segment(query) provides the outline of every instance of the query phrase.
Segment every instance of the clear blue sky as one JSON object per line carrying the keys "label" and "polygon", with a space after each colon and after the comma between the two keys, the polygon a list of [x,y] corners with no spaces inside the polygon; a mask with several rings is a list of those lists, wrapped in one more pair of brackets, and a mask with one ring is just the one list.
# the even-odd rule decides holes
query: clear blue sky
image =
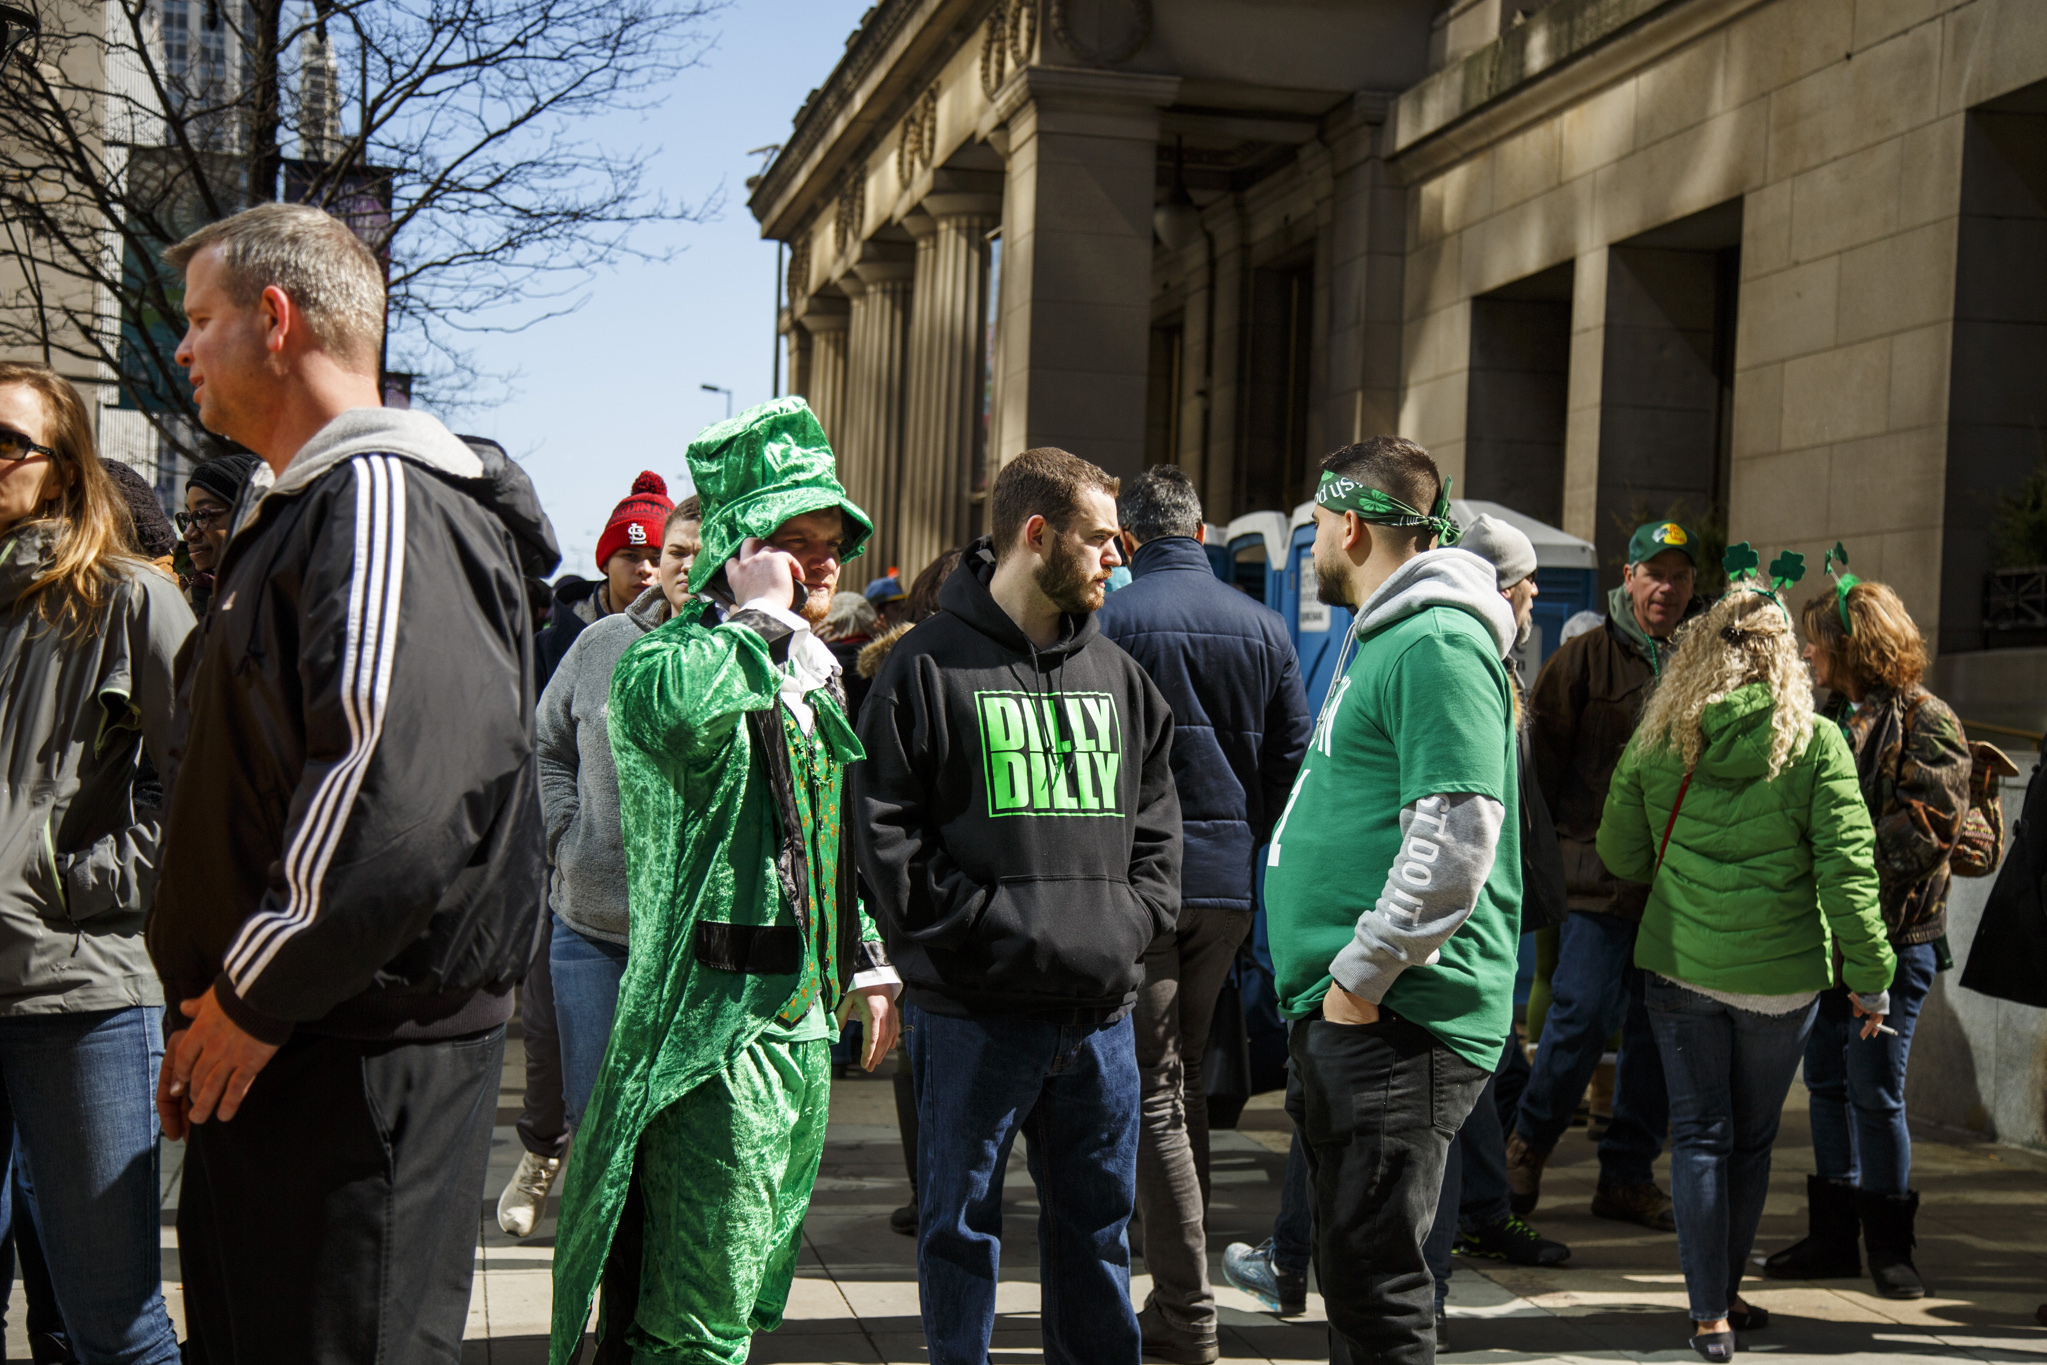
{"label": "clear blue sky", "polygon": [[531,472],[565,551],[562,570],[594,575],[593,550],[605,520],[642,468],[660,472],[676,495],[686,447],[694,433],[725,416],[725,399],[698,387],[707,382],[734,390],[735,412],[770,397],[775,253],[746,209],[744,180],[759,168],[747,149],[784,141],[801,100],[831,72],[869,0],[736,0],[707,22],[717,41],[699,66],[676,77],[659,108],[600,124],[595,133],[618,149],[652,148],[649,182],[676,198],[697,204],[722,188],[724,207],[715,220],[647,236],[648,246],[672,242],[685,248],[670,265],[627,264],[594,279],[581,311],[516,335],[482,338],[476,353],[486,370],[521,372],[508,401],[488,410],[462,413],[452,425],[498,439]]}

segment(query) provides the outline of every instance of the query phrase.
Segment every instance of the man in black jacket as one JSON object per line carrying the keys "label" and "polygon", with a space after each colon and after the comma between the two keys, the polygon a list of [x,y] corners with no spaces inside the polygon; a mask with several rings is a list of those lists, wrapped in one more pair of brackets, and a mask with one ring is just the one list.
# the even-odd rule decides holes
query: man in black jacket
{"label": "man in black jacket", "polygon": [[855,770],[863,871],[906,994],[906,1042],[919,1093],[919,1274],[925,1337],[933,1365],[985,1365],[994,1318],[1004,1165],[1021,1130],[1043,1208],[1040,1243],[1046,1357],[1065,1361],[1137,1365],[1141,1343],[1129,1296],[1128,1222],[1134,1197],[1140,1087],[1131,1020],[1146,946],[1176,923],[1182,828],[1171,766],[1173,719],[1162,696],[1134,660],[1097,632],[1094,616],[1116,557],[1115,479],[1064,451],[1036,448],[1007,463],[990,493],[994,536],[972,544],[940,594],[940,611],[904,636],[875,680],[859,725],[868,761]]}
{"label": "man in black jacket", "polygon": [[204,424],[262,456],[217,572],[215,607],[183,662],[164,870],[147,937],[155,965],[184,1017],[167,1045],[157,1104],[166,1134],[189,1139],[178,1223],[191,1358],[213,1364],[324,1360],[454,1361],[459,1358],[511,988],[531,955],[543,865],[533,733],[534,656],[524,574],[546,574],[557,558],[550,529],[518,467],[474,450],[424,414],[381,409],[377,374],[384,306],[381,264],[339,221],[308,207],[268,204],[205,227],[167,254],[185,273],[189,331],[180,347]]}
{"label": "man in black jacket", "polygon": [[1134,1020],[1144,1095],[1137,1186],[1153,1294],[1139,1317],[1146,1353],[1190,1365],[1216,1360],[1218,1352],[1214,1299],[1208,1273],[1204,1220],[1209,1188],[1207,1104],[1202,1073],[1217,997],[1254,919],[1254,857],[1284,806],[1306,748],[1311,725],[1295,652],[1282,617],[1216,578],[1204,549],[1201,501],[1185,473],[1165,464],[1145,471],[1122,493],[1123,528],[1138,545],[1131,563],[1133,582],[1107,600],[1097,618],[1101,631],[1138,661],[1166,699],[1174,717],[1172,767],[1186,834],[1180,918],[1148,948]]}

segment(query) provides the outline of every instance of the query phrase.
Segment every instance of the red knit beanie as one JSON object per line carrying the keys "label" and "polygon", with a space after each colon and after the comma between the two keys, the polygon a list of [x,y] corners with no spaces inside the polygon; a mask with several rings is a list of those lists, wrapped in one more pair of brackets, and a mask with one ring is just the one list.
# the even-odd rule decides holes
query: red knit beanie
{"label": "red knit beanie", "polygon": [[666,520],[673,509],[663,477],[651,471],[643,471],[633,483],[631,494],[616,506],[598,542],[595,562],[601,572],[613,554],[624,548],[659,547]]}

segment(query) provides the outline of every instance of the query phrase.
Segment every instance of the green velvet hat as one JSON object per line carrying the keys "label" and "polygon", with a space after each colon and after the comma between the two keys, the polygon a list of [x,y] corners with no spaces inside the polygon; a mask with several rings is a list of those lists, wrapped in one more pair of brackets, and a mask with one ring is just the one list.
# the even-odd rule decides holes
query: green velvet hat
{"label": "green velvet hat", "polygon": [[714,574],[730,560],[748,537],[766,538],[794,517],[836,506],[846,517],[846,542],[840,555],[842,563],[860,555],[873,528],[869,517],[849,499],[836,476],[834,456],[820,423],[802,396],[775,399],[704,430],[690,443],[686,458],[702,508],[701,549],[691,568],[689,590],[700,593]]}

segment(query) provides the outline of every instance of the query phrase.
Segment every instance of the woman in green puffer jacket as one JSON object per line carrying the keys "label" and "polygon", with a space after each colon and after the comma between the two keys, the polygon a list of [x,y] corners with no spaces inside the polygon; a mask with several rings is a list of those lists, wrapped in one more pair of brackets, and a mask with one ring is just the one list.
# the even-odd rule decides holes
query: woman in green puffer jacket
{"label": "woman in green puffer jacket", "polygon": [[1699,1355],[1712,1362],[1730,1359],[1736,1331],[1763,1327],[1767,1314],[1744,1303],[1737,1293],[1762,1210],[1779,1118],[1823,989],[1831,987],[1835,944],[1866,1038],[1881,1025],[1894,964],[1880,912],[1872,827],[1851,754],[1835,726],[1815,722],[1811,687],[1790,619],[1776,598],[1741,582],[1688,629],[1614,775],[1597,840],[1599,855],[1617,877],[1652,884],[1634,959],[1648,974],[1647,1005],[1670,1087],[1672,1198]]}

